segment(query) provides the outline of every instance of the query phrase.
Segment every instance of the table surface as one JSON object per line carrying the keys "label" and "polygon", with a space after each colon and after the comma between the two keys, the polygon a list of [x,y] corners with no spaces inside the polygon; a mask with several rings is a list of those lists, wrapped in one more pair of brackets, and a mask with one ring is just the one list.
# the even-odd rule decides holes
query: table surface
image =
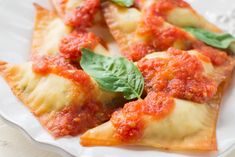
{"label": "table surface", "polygon": [[[61,155],[54,152],[49,151],[42,148],[40,148],[31,140],[24,135],[23,135],[21,131],[15,127],[12,126],[7,123],[1,118],[0,119],[0,157],[32,157],[33,154],[33,157],[62,157]],[[235,155],[235,149],[234,151],[230,153],[227,157],[234,157]]]}

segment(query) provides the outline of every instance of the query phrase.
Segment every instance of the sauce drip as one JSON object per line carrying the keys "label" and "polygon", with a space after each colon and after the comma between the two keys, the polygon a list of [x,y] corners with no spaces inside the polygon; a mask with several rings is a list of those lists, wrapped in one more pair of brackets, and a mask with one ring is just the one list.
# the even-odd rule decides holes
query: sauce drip
{"label": "sauce drip", "polygon": [[169,58],[165,58],[143,59],[138,62],[138,66],[143,75],[145,79],[145,89],[147,92],[154,91],[160,91],[177,98],[189,100],[201,103],[207,101],[213,97],[217,90],[217,85],[215,81],[208,77],[203,74],[203,68],[202,64],[199,59],[195,56],[191,55],[187,52],[171,48],[166,52],[169,56]]}

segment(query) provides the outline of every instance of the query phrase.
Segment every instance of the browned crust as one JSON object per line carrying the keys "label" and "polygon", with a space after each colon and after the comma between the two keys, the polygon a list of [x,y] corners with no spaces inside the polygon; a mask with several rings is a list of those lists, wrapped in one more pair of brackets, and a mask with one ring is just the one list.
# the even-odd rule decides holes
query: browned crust
{"label": "browned crust", "polygon": [[17,72],[16,69],[9,71],[11,69],[8,69],[9,64],[5,62],[0,61],[0,74],[5,80],[7,82],[13,93],[20,101],[24,102],[24,105],[28,108],[29,104],[30,103],[28,103],[25,101],[24,101],[25,99],[21,92],[18,89],[17,91],[16,85],[12,79],[11,76]]}
{"label": "browned crust", "polygon": [[7,66],[9,66],[9,64],[5,62],[0,61],[0,74],[5,80],[11,89],[11,90],[16,97],[22,102],[23,102],[24,106],[28,108],[31,112],[39,121],[45,130],[46,130],[53,135],[53,133],[49,130],[47,129],[45,125],[43,125],[42,120],[41,122],[40,117],[35,114],[30,108],[29,102],[25,101],[25,97],[24,97],[23,93],[16,88],[16,84],[14,82],[11,77],[12,75],[12,73],[16,73],[16,70],[10,72],[7,70],[9,70]]}
{"label": "browned crust", "polygon": [[97,146],[116,146],[124,144],[119,141],[111,141],[105,140],[101,141],[93,138],[89,138],[82,136],[80,138],[80,143],[81,145],[86,147]]}
{"label": "browned crust", "polygon": [[110,30],[110,34],[111,33],[118,44],[122,52],[125,52],[129,50],[130,43],[134,41],[128,41],[128,40],[125,33],[120,30],[117,25],[115,20],[116,18],[116,13],[115,15],[114,10],[116,10],[118,6],[113,5],[111,2],[105,1],[107,2],[102,3],[102,11],[106,22]]}
{"label": "browned crust", "polygon": [[[58,1],[59,0],[50,0],[51,3],[54,8],[59,16],[63,19],[64,18],[65,10],[64,5],[62,4],[60,5]],[[67,0],[63,0],[65,1],[64,4],[66,4]]]}
{"label": "browned crust", "polygon": [[44,32],[46,28],[51,21],[57,17],[55,13],[46,9],[35,3],[34,2],[34,6],[36,10],[35,22],[34,27],[32,43],[31,51],[32,55],[34,53],[38,53],[41,46],[42,46],[43,42],[43,38],[45,33]]}
{"label": "browned crust", "polygon": [[216,32],[219,33],[223,31],[218,27],[212,23],[208,21],[206,20],[208,19],[206,19],[201,15],[199,14],[195,11],[194,11],[197,16],[199,16],[199,18],[201,18],[205,21],[206,21],[206,25],[205,23],[204,28],[213,32]]}

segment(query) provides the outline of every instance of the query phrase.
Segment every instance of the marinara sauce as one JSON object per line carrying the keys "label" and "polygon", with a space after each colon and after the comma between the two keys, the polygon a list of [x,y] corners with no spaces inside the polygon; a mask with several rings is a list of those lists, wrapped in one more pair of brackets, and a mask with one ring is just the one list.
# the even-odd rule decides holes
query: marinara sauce
{"label": "marinara sauce", "polygon": [[169,58],[165,58],[143,59],[138,62],[138,66],[143,75],[145,79],[145,89],[147,92],[154,91],[161,91],[167,94],[177,98],[189,100],[201,103],[207,101],[213,97],[217,90],[217,84],[213,79],[208,77],[203,74],[204,69],[202,64],[196,56],[192,55],[185,51],[178,50],[173,48],[171,48],[166,52],[169,56]]}
{"label": "marinara sauce", "polygon": [[176,8],[187,8],[191,9],[191,7],[188,3],[183,0],[158,0],[155,4],[155,10],[157,15],[163,17],[165,19],[167,18],[167,14],[170,13],[168,12]]}
{"label": "marinara sauce", "polygon": [[91,26],[95,15],[99,9],[100,7],[100,0],[84,0],[83,4],[74,9],[70,12],[66,13],[64,19],[66,24],[70,26],[77,27],[87,27]]}
{"label": "marinara sauce", "polygon": [[69,79],[73,81],[73,82],[83,86],[84,84],[84,90],[87,91],[88,91],[94,88],[94,85],[91,80],[90,76],[83,71],[78,69],[67,61],[62,56],[58,55],[59,56],[34,56],[32,60],[33,60],[33,63],[32,67],[34,72],[42,75],[46,75],[52,73]]}
{"label": "marinara sauce", "polygon": [[88,32],[82,29],[77,29],[70,34],[61,39],[61,41],[59,47],[60,53],[64,58],[74,60],[79,60],[81,56],[81,48],[85,48],[94,49],[101,41],[101,39],[93,33],[92,32]]}
{"label": "marinara sauce", "polygon": [[84,105],[80,105],[82,106],[78,107],[79,105],[78,104],[70,105],[55,113],[51,115],[46,115],[45,117],[41,117],[40,119],[47,129],[51,132],[54,137],[61,137],[67,135],[75,136],[91,128],[96,126],[101,123],[110,118],[110,113],[106,111],[102,105],[102,104],[97,102],[92,99],[86,101]]}
{"label": "marinara sauce", "polygon": [[210,61],[214,64],[212,65],[218,66],[222,65],[227,61],[229,57],[227,53],[221,50],[208,46],[203,43],[198,41],[193,44],[193,48],[204,55],[210,58]]}
{"label": "marinara sauce", "polygon": [[114,112],[111,118],[111,121],[114,127],[116,128],[115,133],[115,137],[124,142],[133,141],[137,140],[142,137],[144,128],[145,128],[144,116],[151,116],[158,120],[163,118],[172,112],[174,108],[174,99],[164,93],[160,92],[156,93],[157,92],[150,92],[144,100],[139,100],[127,103],[123,108],[124,109]]}

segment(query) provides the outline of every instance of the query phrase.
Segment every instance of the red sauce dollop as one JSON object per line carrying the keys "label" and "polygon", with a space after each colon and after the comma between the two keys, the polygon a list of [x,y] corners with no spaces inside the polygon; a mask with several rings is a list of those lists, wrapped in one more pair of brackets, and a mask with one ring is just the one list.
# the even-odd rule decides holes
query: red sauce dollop
{"label": "red sauce dollop", "polygon": [[67,59],[78,60],[79,60],[81,56],[81,52],[80,50],[81,48],[85,48],[94,49],[97,44],[102,40],[92,32],[88,32],[84,30],[75,30],[70,34],[64,37],[61,41],[59,47],[60,52],[63,57]]}
{"label": "red sauce dollop", "polygon": [[34,56],[32,60],[33,60],[33,63],[32,67],[34,72],[42,75],[46,75],[52,73],[69,79],[77,83],[85,86],[84,90],[88,91],[92,89],[93,89],[94,86],[89,75],[88,75],[82,70],[80,70],[75,67],[67,61],[61,56]]}
{"label": "red sauce dollop", "polygon": [[152,45],[145,42],[138,42],[134,44],[129,48],[130,49],[126,52],[123,52],[123,55],[130,60],[134,61],[138,61],[139,60],[142,58],[147,54],[155,51],[155,49]]}
{"label": "red sauce dollop", "polygon": [[141,110],[141,106],[145,103],[143,100],[140,100],[132,102],[125,104],[125,105],[123,109],[115,112],[112,114],[111,121],[116,130],[115,131],[115,137],[120,140],[125,142],[126,141],[134,140],[138,139],[142,136],[144,125],[140,118],[139,111]]}
{"label": "red sauce dollop", "polygon": [[158,0],[155,4],[155,10],[157,15],[163,17],[163,18],[167,18],[167,16],[168,12],[174,9],[179,7],[182,8],[190,8],[191,10],[191,6],[183,0]]}
{"label": "red sauce dollop", "polygon": [[170,95],[171,96],[178,98],[190,100],[197,102],[205,102],[213,97],[217,90],[217,86],[216,82],[211,79],[203,74],[203,68],[202,63],[198,60],[196,56],[191,55],[187,52],[170,48],[167,52],[170,58],[165,58],[143,59],[138,62],[138,66],[143,75],[145,79],[145,89],[147,92],[154,91],[160,91]]}
{"label": "red sauce dollop", "polygon": [[66,107],[60,111],[56,112],[53,116],[49,115],[41,118],[42,123],[46,126],[47,129],[51,132],[54,137],[60,137],[68,135],[75,136],[97,125],[106,120],[110,117],[109,113],[104,111],[101,104],[94,102],[90,101],[85,103],[86,104],[79,107],[76,105],[71,105],[67,107]]}
{"label": "red sauce dollop", "polygon": [[70,12],[66,13],[65,18],[64,16],[65,22],[65,24],[70,25],[68,26],[79,27],[89,27],[91,26],[95,15],[99,9],[100,7],[100,0],[85,0],[83,4],[81,4],[83,5],[76,8]]}
{"label": "red sauce dollop", "polygon": [[162,119],[173,111],[174,107],[174,101],[172,97],[170,97],[164,93],[160,93],[150,92],[144,100],[139,100],[135,101],[125,104],[125,105],[122,110],[121,110],[114,112],[111,118],[111,121],[116,130],[115,131],[115,137],[119,139],[124,142],[130,141],[137,140],[143,135],[143,131],[145,127],[144,124],[143,116],[147,116],[149,115],[154,117],[154,119]]}

